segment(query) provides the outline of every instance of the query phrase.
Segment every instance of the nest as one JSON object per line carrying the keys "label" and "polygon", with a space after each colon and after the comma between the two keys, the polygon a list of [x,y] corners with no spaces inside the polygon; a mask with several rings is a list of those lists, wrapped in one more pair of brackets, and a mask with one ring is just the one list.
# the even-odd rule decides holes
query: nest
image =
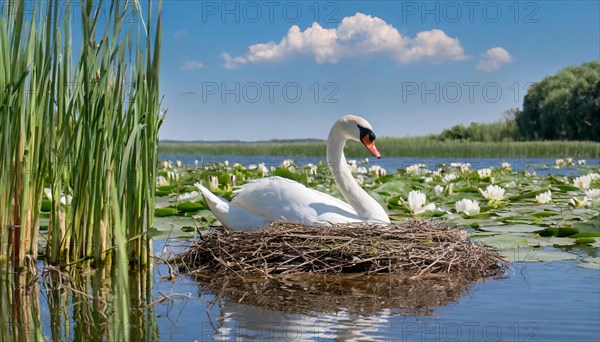
{"label": "nest", "polygon": [[409,221],[385,226],[377,226],[365,224],[347,224],[324,227],[313,227],[284,223],[274,223],[269,227],[251,232],[228,231],[223,229],[216,229],[205,235],[186,251],[171,260],[181,272],[204,278],[221,279],[232,276],[241,279],[256,277],[269,278],[308,273],[324,274],[359,273],[368,275],[385,274],[400,274],[414,278],[450,274],[469,274],[471,279],[502,275],[506,269],[506,262],[499,253],[489,247],[478,244],[469,239],[467,234],[459,229],[447,227],[437,221]]}

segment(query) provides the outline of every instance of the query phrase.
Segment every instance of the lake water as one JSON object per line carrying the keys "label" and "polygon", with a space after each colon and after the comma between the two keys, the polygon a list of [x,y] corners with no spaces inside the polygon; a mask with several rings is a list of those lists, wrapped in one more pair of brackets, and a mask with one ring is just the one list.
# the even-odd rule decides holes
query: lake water
{"label": "lake water", "polygon": [[[333,292],[323,297],[301,284],[288,284],[280,291],[270,289],[271,301],[264,305],[255,305],[256,298],[221,296],[216,300],[216,294],[207,290],[194,279],[183,276],[171,281],[160,277],[168,274],[167,266],[160,264],[155,267],[152,293],[155,300],[167,295],[174,299],[155,304],[150,320],[159,340],[167,341],[210,341],[214,340],[237,341],[335,341],[339,340],[428,341],[600,341],[600,270],[577,267],[578,261],[561,261],[545,263],[513,263],[504,277],[484,280],[445,297],[447,289],[433,286],[427,289],[403,288],[390,288],[385,291],[385,284],[380,287],[361,284],[348,285],[343,293]],[[386,168],[390,174],[396,169],[423,162],[433,169],[437,163],[468,162],[475,168],[498,166],[504,161],[510,162],[515,170],[534,169],[539,175],[548,172],[566,174],[576,172],[574,168],[558,169],[541,167],[542,163],[554,165],[554,159],[446,159],[388,158],[371,162]],[[221,162],[226,160],[245,164],[264,162],[268,165],[279,165],[286,157],[182,156],[160,156],[160,159],[181,160],[186,164]],[[400,304],[398,299],[406,295],[412,298],[421,296],[422,304],[418,311]],[[180,243],[176,241],[156,240],[154,244],[156,254],[166,250],[176,251],[182,248],[165,246]],[[588,257],[598,257],[598,250],[590,247],[572,247],[569,252]],[[42,322],[49,322],[48,296],[42,295],[40,299]],[[299,165],[318,162],[321,158],[293,158]],[[73,333],[64,333],[65,340],[73,339]],[[46,324],[44,330],[48,337],[51,328]],[[598,166],[598,161],[587,161],[592,166]],[[76,328],[78,323],[74,322],[67,330]]]}

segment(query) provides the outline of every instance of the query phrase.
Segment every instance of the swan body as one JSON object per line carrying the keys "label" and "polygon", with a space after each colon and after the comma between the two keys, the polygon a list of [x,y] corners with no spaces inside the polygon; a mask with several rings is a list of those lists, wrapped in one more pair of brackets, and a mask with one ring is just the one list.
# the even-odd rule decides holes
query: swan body
{"label": "swan body", "polygon": [[361,117],[353,115],[346,115],[338,120],[331,129],[328,139],[327,152],[327,159],[330,170],[347,203],[327,194],[309,188],[297,182],[280,177],[269,177],[252,181],[239,187],[234,193],[234,198],[229,202],[215,195],[199,183],[195,183],[210,209],[219,221],[228,229],[251,230],[266,226],[275,221],[281,221],[306,225],[319,226],[342,223],[363,222],[386,224],[390,222],[388,217],[381,205],[361,188],[353,177],[342,150],[347,140],[359,140],[377,157],[381,158],[373,143],[375,136],[369,123]]}

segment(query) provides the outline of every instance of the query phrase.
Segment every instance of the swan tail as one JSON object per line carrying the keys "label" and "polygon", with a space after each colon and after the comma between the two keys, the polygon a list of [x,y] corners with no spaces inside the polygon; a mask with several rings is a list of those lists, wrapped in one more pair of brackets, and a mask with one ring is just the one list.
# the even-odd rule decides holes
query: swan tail
{"label": "swan tail", "polygon": [[231,204],[230,202],[214,194],[200,183],[198,181],[195,185],[203,195],[205,202],[211,211],[215,216],[226,228],[240,230],[254,230],[258,228],[267,226],[270,223],[265,219],[244,209]]}

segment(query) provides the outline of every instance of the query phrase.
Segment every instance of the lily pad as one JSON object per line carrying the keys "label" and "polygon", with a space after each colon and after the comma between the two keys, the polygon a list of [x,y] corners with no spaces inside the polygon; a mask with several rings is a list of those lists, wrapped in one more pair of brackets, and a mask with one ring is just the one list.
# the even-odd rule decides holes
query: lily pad
{"label": "lily pad", "polygon": [[540,227],[538,226],[522,224],[515,224],[511,225],[507,225],[487,226],[483,226],[479,228],[484,231],[493,232],[499,232],[504,233],[502,232],[525,233],[532,233],[539,230]]}
{"label": "lily pad", "polygon": [[578,263],[578,266],[585,268],[595,269],[600,270],[600,257],[597,257],[593,258],[587,258],[583,260],[583,262]]}
{"label": "lily pad", "polygon": [[535,231],[541,236],[548,236],[565,237],[573,235],[578,233],[579,232],[577,229],[573,228],[544,228],[546,229]]}
{"label": "lily pad", "polygon": [[166,217],[176,215],[174,214],[178,211],[174,208],[170,207],[165,207],[167,208],[159,208],[155,210],[155,217]]}
{"label": "lily pad", "polygon": [[577,259],[577,255],[559,250],[554,248],[519,248],[521,249],[505,250],[500,251],[502,255],[506,256],[512,262],[550,262],[555,261]]}
{"label": "lily pad", "polygon": [[177,205],[177,210],[183,212],[196,212],[206,207],[202,204],[198,202],[184,202]]}

